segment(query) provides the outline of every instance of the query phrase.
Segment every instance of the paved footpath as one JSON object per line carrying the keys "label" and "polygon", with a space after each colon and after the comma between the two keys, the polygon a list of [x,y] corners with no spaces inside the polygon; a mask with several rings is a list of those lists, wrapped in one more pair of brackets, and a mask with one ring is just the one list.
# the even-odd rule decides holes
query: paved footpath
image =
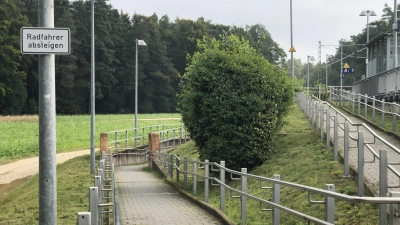
{"label": "paved footpath", "polygon": [[[364,181],[370,184],[371,191],[377,196],[379,195],[379,159],[375,159],[372,153],[366,148],[364,148],[364,158],[365,162],[364,169]],[[374,140],[374,136],[363,126],[358,126],[360,127],[349,125],[350,136],[357,139],[358,135],[356,130],[363,132],[365,143],[374,143],[370,145],[378,155],[380,150],[383,149],[387,150],[387,154],[388,162],[400,162],[400,155],[390,148],[385,144],[377,139]],[[349,145],[350,146],[349,153],[349,163],[357,170],[358,155],[357,142],[350,138]],[[388,191],[400,191],[398,187],[400,182],[399,178],[392,171],[388,170]],[[400,141],[393,137],[384,133],[377,129],[367,124],[374,132],[394,146],[400,149]],[[339,143],[339,151],[343,152],[344,146],[344,130],[339,128],[338,132],[339,138],[338,145]],[[364,121],[351,114],[340,110],[352,123],[363,123]],[[338,120],[342,127],[344,127],[345,118],[338,114]],[[333,140],[334,136],[333,120],[331,120],[331,127],[330,132],[331,140]],[[398,171],[400,171],[400,165],[391,165]],[[337,113],[330,109],[330,115],[333,116]],[[324,122],[324,130],[326,130],[326,125]],[[379,120],[380,116],[375,118]],[[320,125],[320,121],[318,121],[318,126]],[[370,164],[366,162],[370,160]],[[333,106],[337,109],[339,107]],[[326,120],[326,113],[325,118]]]}
{"label": "paved footpath", "polygon": [[219,220],[182,196],[179,192],[169,185],[162,179],[149,172],[144,172],[143,169],[148,164],[136,165],[116,167],[115,174],[117,183],[120,211],[120,215],[121,225],[130,225],[134,224],[151,225],[174,225],[191,224],[195,225],[222,224]]}

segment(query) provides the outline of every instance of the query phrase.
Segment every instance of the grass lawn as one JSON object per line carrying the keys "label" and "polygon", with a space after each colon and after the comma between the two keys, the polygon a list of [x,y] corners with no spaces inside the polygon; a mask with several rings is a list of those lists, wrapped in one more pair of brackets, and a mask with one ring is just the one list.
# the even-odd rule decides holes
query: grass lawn
{"label": "grass lawn", "polygon": [[[39,141],[39,125],[36,117],[17,117],[13,119],[6,117],[0,118],[0,165],[14,159],[18,159],[38,155]],[[62,152],[86,149],[90,149],[90,115],[82,115],[78,116],[56,116],[56,125],[57,153]],[[96,136],[95,134],[96,143],[96,147],[100,147],[98,141],[101,132],[106,132],[133,128],[134,120],[134,115],[96,115],[95,126]],[[139,114],[138,127],[166,124],[181,124],[180,114]]]}
{"label": "grass lawn", "polygon": [[[84,212],[89,210],[89,201],[88,188],[94,184],[94,177],[88,173],[89,164],[90,160],[89,155],[75,158],[57,166],[57,207],[58,224],[76,224],[76,218],[77,212]],[[38,196],[39,192],[38,185],[38,175],[35,175],[22,185],[0,198],[0,224],[3,225],[8,224],[12,225],[19,224],[38,224],[38,209],[39,201]],[[98,156],[95,160],[98,161]]]}

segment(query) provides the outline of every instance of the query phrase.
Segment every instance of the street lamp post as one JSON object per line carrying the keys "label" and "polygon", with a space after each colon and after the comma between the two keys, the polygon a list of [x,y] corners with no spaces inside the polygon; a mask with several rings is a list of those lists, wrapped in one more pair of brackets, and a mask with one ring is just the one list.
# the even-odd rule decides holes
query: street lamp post
{"label": "street lamp post", "polygon": [[[293,48],[293,33],[292,18],[292,0],[290,0],[290,27],[291,33],[290,31],[291,35],[291,45]],[[293,51],[291,51],[291,68],[292,78],[294,78],[294,66]]]}
{"label": "street lamp post", "polygon": [[[361,12],[360,16],[367,16],[367,44],[369,41],[369,16],[377,16],[375,12],[371,10],[372,11],[368,10],[366,10]],[[368,76],[369,71],[368,68],[369,52],[368,47],[366,50],[366,79]]]}
{"label": "street lamp post", "polygon": [[313,56],[309,56],[308,54],[307,59],[307,92],[309,92],[309,61],[315,61],[315,58]]}
{"label": "street lamp post", "polygon": [[136,50],[135,69],[135,120],[134,124],[135,130],[135,138],[134,142],[135,148],[137,145],[137,136],[138,124],[137,120],[138,108],[138,45],[144,46],[148,45],[142,40],[140,40],[136,39]]}
{"label": "street lamp post", "polygon": [[95,56],[94,27],[94,0],[91,0],[91,111],[91,138],[90,159],[90,174],[94,174],[95,172],[95,142],[94,138],[95,134]]}

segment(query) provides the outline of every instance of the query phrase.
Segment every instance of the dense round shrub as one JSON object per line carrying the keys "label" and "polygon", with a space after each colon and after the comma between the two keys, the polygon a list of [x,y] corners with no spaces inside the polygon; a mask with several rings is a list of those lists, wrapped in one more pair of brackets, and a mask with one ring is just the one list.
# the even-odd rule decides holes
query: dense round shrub
{"label": "dense round shrub", "polygon": [[274,138],[284,124],[284,117],[287,113],[289,105],[293,102],[294,93],[292,81],[285,75],[285,71],[276,66],[271,64],[252,48],[247,41],[241,40],[236,36],[223,36],[221,40],[209,39],[204,39],[198,43],[198,50],[192,57],[188,57],[189,61],[185,74],[180,77],[180,86],[181,90],[179,108],[184,123],[189,132],[192,139],[199,148],[200,159],[218,162],[222,160],[226,161],[227,167],[237,170],[241,168],[252,168],[263,163],[273,151],[273,142]]}

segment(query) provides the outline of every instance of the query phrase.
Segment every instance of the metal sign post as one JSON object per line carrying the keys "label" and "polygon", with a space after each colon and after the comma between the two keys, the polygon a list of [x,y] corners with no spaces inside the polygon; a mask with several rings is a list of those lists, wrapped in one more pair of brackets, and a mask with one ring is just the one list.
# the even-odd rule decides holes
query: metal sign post
{"label": "metal sign post", "polygon": [[[44,54],[39,56],[39,224],[57,224],[57,188],[56,165],[56,119],[55,96],[55,54]],[[54,4],[53,0],[39,0],[39,7],[38,12],[39,22],[38,26],[41,27],[54,28]]]}
{"label": "metal sign post", "polygon": [[39,224],[53,225],[57,223],[57,188],[56,165],[56,110],[55,81],[55,54],[70,54],[70,30],[67,28],[54,28],[54,0],[39,0],[38,5],[38,28],[26,27],[21,29],[21,53],[26,54],[39,54]]}

